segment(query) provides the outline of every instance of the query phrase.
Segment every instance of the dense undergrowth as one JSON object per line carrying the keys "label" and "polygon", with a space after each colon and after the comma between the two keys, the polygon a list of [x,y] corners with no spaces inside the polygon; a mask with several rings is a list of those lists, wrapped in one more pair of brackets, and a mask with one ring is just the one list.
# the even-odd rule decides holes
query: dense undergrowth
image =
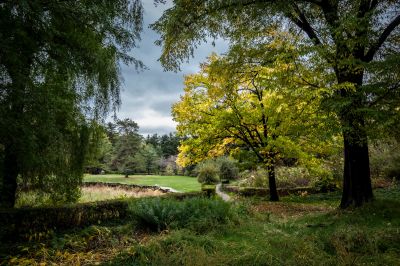
{"label": "dense undergrowth", "polygon": [[375,191],[376,200],[358,209],[342,211],[336,208],[340,199],[340,193],[284,197],[281,202],[271,203],[261,198],[239,199],[232,204],[212,199],[196,198],[179,201],[171,199],[144,199],[131,201],[129,219],[103,225],[93,225],[89,227],[34,237],[28,241],[17,243],[1,243],[0,260],[3,265],[36,265],[43,263],[62,265],[84,264],[121,265],[357,265],[400,265],[400,191],[399,186]]}

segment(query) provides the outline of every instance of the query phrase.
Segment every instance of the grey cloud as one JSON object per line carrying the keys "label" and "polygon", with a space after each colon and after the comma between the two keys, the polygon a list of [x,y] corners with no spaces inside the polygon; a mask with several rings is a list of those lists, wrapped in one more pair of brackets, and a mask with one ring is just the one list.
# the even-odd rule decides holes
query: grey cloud
{"label": "grey cloud", "polygon": [[[226,51],[228,46],[227,42],[217,39],[215,48],[209,43],[200,46],[195,52],[195,57],[190,59],[188,63],[182,65],[182,72],[177,73],[165,71],[157,60],[161,54],[161,47],[156,46],[154,43],[158,38],[157,34],[147,26],[156,21],[167,7],[163,5],[154,6],[152,0],[144,0],[144,22],[141,42],[131,53],[135,58],[140,60],[146,65],[147,69],[138,72],[133,66],[122,66],[121,71],[124,81],[123,89],[121,93],[122,104],[116,115],[120,118],[130,118],[139,123],[141,134],[163,134],[175,131],[175,124],[172,120],[171,115],[171,105],[179,100],[179,96],[183,93],[183,87],[184,75],[194,73],[199,70],[199,63],[203,62],[213,51],[220,53]],[[167,6],[171,6],[171,2]]]}

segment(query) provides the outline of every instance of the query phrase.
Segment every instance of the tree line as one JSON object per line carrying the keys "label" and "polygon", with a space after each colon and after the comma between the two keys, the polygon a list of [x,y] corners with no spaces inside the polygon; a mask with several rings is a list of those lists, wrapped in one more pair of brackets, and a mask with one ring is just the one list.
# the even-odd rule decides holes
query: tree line
{"label": "tree line", "polygon": [[91,146],[86,158],[85,167],[85,171],[92,174],[109,173],[119,173],[127,175],[138,173],[145,174],[162,174],[173,175],[181,172],[175,162],[178,151],[179,142],[181,138],[174,133],[161,135],[155,134],[144,137],[139,133],[139,127],[137,123],[130,119],[112,121],[103,125],[99,125],[96,131],[94,131],[91,137]]}

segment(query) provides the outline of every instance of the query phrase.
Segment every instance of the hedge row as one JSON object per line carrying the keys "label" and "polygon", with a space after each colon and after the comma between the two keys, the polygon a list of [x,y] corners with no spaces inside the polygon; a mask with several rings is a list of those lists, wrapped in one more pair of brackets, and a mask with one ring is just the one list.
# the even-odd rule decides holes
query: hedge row
{"label": "hedge row", "polygon": [[63,229],[83,226],[92,224],[96,224],[113,219],[118,219],[126,217],[128,206],[128,202],[121,200],[114,200],[101,202],[77,204],[55,207],[21,208],[14,209],[0,210],[0,219],[1,235],[6,236],[20,236],[27,233],[38,232],[45,232],[51,230]]}
{"label": "hedge row", "polygon": [[170,193],[162,195],[159,197],[165,198],[169,198],[177,200],[183,200],[196,197],[205,196],[206,194],[205,192],[201,191],[197,191],[195,192],[190,192],[174,193]]}
{"label": "hedge row", "polygon": [[[242,196],[268,196],[269,194],[269,189],[267,188],[248,187],[228,186],[223,186],[223,190],[228,192],[232,192],[238,194]],[[297,187],[299,188],[283,189],[277,189],[278,191],[279,196],[284,196],[292,194],[298,194],[303,192],[307,192],[309,194],[313,194],[321,192],[312,187]]]}
{"label": "hedge row", "polygon": [[[0,210],[0,239],[12,239],[26,236],[38,232],[46,232],[85,226],[120,219],[127,217],[129,200],[111,200],[99,202],[82,203],[53,207],[21,208],[9,209],[4,209]],[[189,193],[169,193],[160,197],[164,197],[179,200],[201,196],[204,192],[191,192]]]}

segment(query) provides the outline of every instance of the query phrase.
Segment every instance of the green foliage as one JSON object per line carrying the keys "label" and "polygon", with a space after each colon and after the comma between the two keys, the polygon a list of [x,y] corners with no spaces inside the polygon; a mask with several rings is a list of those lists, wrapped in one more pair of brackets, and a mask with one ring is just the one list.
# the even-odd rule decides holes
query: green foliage
{"label": "green foliage", "polygon": [[222,200],[202,198],[193,198],[182,201],[178,201],[171,199],[155,198],[153,199],[144,199],[133,202],[130,206],[130,214],[132,219],[142,228],[160,232],[161,231],[182,228],[187,228],[198,233],[202,233],[207,232],[216,228],[222,224],[226,224],[234,218],[234,214],[229,203],[223,202]]}
{"label": "green foliage", "polygon": [[196,167],[197,178],[198,182],[202,183],[203,184],[213,184],[217,183],[220,179],[219,178],[219,168],[215,161],[211,160],[206,160],[206,161],[199,163]]}
{"label": "green foliage", "polygon": [[127,215],[128,206],[127,202],[120,200],[112,200],[94,203],[86,203],[58,206],[51,206],[32,208],[20,208],[4,210],[0,210],[0,224],[4,237],[19,237],[26,238],[30,232],[45,232],[46,230],[73,228],[93,224],[97,224],[106,221],[123,218]]}
{"label": "green foliage", "polygon": [[109,137],[108,138],[107,132],[105,127],[99,124],[99,125],[94,124],[89,139],[88,151],[87,151],[85,159],[85,170],[92,174],[100,174],[103,170],[108,168],[107,164],[110,160],[113,147]]}
{"label": "green foliage", "polygon": [[137,163],[135,156],[139,151],[141,147],[142,143],[142,136],[138,133],[139,129],[138,124],[134,121],[130,119],[125,119],[123,120],[117,120],[111,130],[115,129],[115,132],[111,132],[108,134],[112,135],[115,143],[113,147],[112,155],[110,160],[109,165],[110,170],[115,171],[122,173],[127,169],[135,170]]}
{"label": "green foliage", "polygon": [[313,187],[317,189],[317,191],[325,193],[326,192],[334,191],[338,189],[338,187],[334,179],[332,178],[327,177],[323,178],[323,177],[314,181],[312,185],[313,185]]}
{"label": "green foliage", "polygon": [[169,165],[168,163],[165,169],[165,174],[171,176],[175,175],[175,170],[173,164],[169,163]]}
{"label": "green foliage", "polygon": [[134,170],[137,172],[142,173],[146,173],[148,174],[156,172],[158,170],[158,166],[160,159],[160,157],[157,151],[153,146],[152,144],[144,144],[135,155],[132,161],[134,165]]}
{"label": "green foliage", "polygon": [[53,204],[55,203],[50,200],[50,195],[41,191],[37,191],[32,190],[24,192],[22,191],[18,191],[16,200],[15,207],[24,207],[28,206],[31,207],[35,207],[47,205],[55,205]]}
{"label": "green foliage", "polygon": [[303,167],[289,167],[281,166],[276,168],[277,182],[277,187],[280,188],[286,188],[305,187],[309,185],[310,181],[312,178],[309,173],[307,169]]}
{"label": "green foliage", "polygon": [[237,179],[239,172],[239,170],[237,166],[236,165],[236,161],[228,157],[221,157],[216,161],[220,164],[219,171],[219,176],[221,180],[230,180]]}
{"label": "green foliage", "polygon": [[[399,186],[375,191],[376,200],[358,209],[343,211],[336,208],[340,200],[340,192],[283,197],[281,203],[271,203],[259,198],[239,198],[237,203],[229,205],[233,216],[227,223],[220,223],[204,231],[185,227],[174,229],[170,228],[159,233],[140,231],[131,219],[120,219],[108,224],[97,225],[66,231],[45,233],[40,236],[32,234],[31,241],[14,239],[0,242],[0,261],[6,265],[33,265],[41,263],[63,265],[93,264],[110,265],[292,265],[334,265],[398,265],[400,261],[400,233]],[[205,220],[205,225],[211,225]]]}
{"label": "green foliage", "polygon": [[394,179],[400,180],[400,146],[399,142],[394,139],[388,139],[384,140],[380,140],[374,141],[370,147],[371,172],[372,178],[385,178]]}
{"label": "green foliage", "polygon": [[[294,76],[300,78],[299,82],[308,84],[307,94],[315,91],[320,98],[317,110],[335,113],[335,118],[319,123],[331,129],[340,130],[343,137],[346,159],[343,175],[344,181],[342,208],[352,205],[360,205],[373,198],[368,159],[368,137],[385,136],[398,136],[399,108],[400,97],[399,88],[400,15],[397,1],[273,1],[247,1],[235,0],[229,1],[207,0],[205,1],[176,1],[151,27],[161,35],[157,43],[163,48],[160,61],[166,70],[178,70],[181,63],[194,55],[194,50],[203,42],[221,37],[230,42],[230,48],[227,54],[233,69],[223,68],[229,75],[229,81],[223,88],[229,90],[235,82],[235,73],[245,76],[242,66],[251,66],[251,73],[257,73],[259,68],[267,66],[273,61],[272,70],[279,72],[279,62],[284,62],[284,73],[271,80],[276,81],[281,77],[290,76],[290,63],[296,64]],[[202,109],[202,105],[192,100],[200,114],[188,116],[188,120],[201,121],[202,127],[186,134],[198,138],[186,144],[193,147],[200,143],[202,130],[214,133],[208,135],[215,139],[218,131],[213,128],[213,123],[199,119],[204,115],[216,116],[209,107]],[[252,79],[256,88],[252,89],[249,81],[240,87],[244,95],[248,86],[253,91],[269,83],[268,73],[263,73]],[[247,126],[239,133],[246,132],[250,134],[255,131],[246,120],[250,115],[237,115],[238,119],[236,125]],[[190,159],[191,153],[209,156],[202,148],[186,148],[181,150],[187,153],[183,159]],[[291,143],[285,138],[276,142],[282,145],[271,145],[285,151]],[[206,91],[214,87],[217,80],[213,82],[204,82],[197,87],[201,90]],[[289,42],[290,38],[282,38],[281,32],[288,34],[296,33],[295,41]],[[279,85],[273,84],[273,88],[292,92],[284,83]],[[230,109],[231,114],[238,113],[242,106],[237,104]],[[294,114],[297,106],[301,111],[301,104],[288,104],[295,109],[289,111]],[[232,126],[226,126],[226,118],[221,124],[238,135]],[[184,131],[189,123],[184,120],[179,130]],[[211,105],[222,110],[221,100]],[[232,102],[241,97],[222,97]],[[272,108],[265,104],[266,109],[278,112],[279,108]],[[185,93],[190,93],[196,87],[192,84]],[[320,135],[333,132],[329,130],[322,130]],[[252,108],[255,115],[257,105],[253,103]],[[200,101],[206,105],[204,94]],[[260,145],[253,145],[251,149],[255,150]],[[286,134],[278,133],[276,139]],[[271,136],[269,123],[267,133]],[[257,78],[264,79],[258,84]],[[182,16],[188,19],[182,22]],[[280,119],[268,119],[276,122]],[[264,136],[255,134],[255,138]],[[305,107],[310,104],[306,100]],[[297,128],[297,133],[303,132]]]}
{"label": "green foliage", "polygon": [[240,178],[239,185],[242,186],[255,187],[260,188],[264,188],[268,187],[268,174],[266,170],[262,168],[258,168],[257,170],[250,170],[252,171],[247,170],[240,173]]}
{"label": "green foliage", "polygon": [[58,2],[34,0],[21,3],[10,1],[0,4],[0,48],[0,84],[1,88],[0,107],[0,128],[1,164],[5,166],[1,173],[3,185],[0,195],[0,204],[9,207],[14,206],[17,175],[21,176],[25,181],[52,194],[55,201],[75,201],[79,194],[78,187],[81,181],[84,162],[93,121],[101,121],[111,110],[115,110],[120,102],[120,63],[132,63],[141,68],[142,64],[127,53],[135,45],[142,27],[142,6],[140,0],[119,0],[112,3],[101,1],[71,1]]}
{"label": "green foliage", "polygon": [[203,184],[201,188],[201,191],[206,193],[206,194],[208,198],[212,197],[216,195],[216,185],[212,184]]}

